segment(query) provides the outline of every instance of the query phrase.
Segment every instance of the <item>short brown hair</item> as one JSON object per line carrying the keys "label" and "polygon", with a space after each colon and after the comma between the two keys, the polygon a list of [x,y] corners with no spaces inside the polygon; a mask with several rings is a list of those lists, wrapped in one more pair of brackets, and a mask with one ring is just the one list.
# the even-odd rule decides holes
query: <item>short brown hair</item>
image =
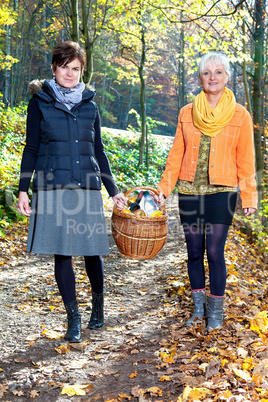
{"label": "short brown hair", "polygon": [[55,71],[58,65],[59,66],[65,65],[71,62],[75,59],[79,60],[81,64],[81,70],[83,71],[86,62],[86,58],[84,50],[77,42],[70,41],[67,41],[60,43],[54,48],[52,56],[52,62],[53,70]]}

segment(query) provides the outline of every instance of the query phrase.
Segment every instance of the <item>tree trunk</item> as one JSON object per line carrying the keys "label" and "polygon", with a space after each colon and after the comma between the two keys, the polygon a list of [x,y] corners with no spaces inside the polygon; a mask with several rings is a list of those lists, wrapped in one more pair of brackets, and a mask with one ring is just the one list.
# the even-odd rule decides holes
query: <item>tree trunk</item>
{"label": "tree trunk", "polygon": [[[11,76],[11,72],[10,67],[6,67],[5,72],[5,78],[4,97],[4,102],[6,106],[6,107],[10,106],[10,96]],[[6,56],[10,56],[11,54],[11,27],[12,26],[8,25],[6,31]]]}
{"label": "tree trunk", "polygon": [[[180,49],[179,53],[178,74],[179,89],[178,100],[178,111],[186,104],[185,83],[185,69],[184,48],[184,44],[185,46],[184,37],[184,26],[182,23],[180,30],[180,46],[179,44]],[[181,20],[183,15],[181,11]]]}
{"label": "tree trunk", "polygon": [[71,0],[72,11],[71,16],[72,26],[71,37],[72,41],[78,42],[79,38],[79,24],[78,5],[78,0]]}
{"label": "tree trunk", "polygon": [[23,87],[25,81],[24,70],[28,71],[30,70],[29,65],[26,69],[26,65],[28,61],[29,57],[28,58],[30,51],[30,46],[29,42],[32,34],[33,26],[34,28],[35,19],[43,5],[43,1],[39,0],[36,7],[31,16],[30,22],[29,23],[25,40],[25,44],[20,63],[17,63],[21,73],[20,73],[17,86],[17,91],[15,100],[15,104],[16,104],[20,101],[22,97]]}
{"label": "tree trunk", "polygon": [[141,86],[140,91],[140,95],[141,117],[141,134],[139,146],[139,165],[141,166],[143,163],[143,158],[145,145],[146,133],[146,86],[144,76],[144,67],[146,58],[145,39],[145,33],[143,28],[142,27],[141,34],[142,52],[140,65],[138,70],[140,79]]}
{"label": "tree trunk", "polygon": [[[244,56],[243,65],[243,80],[244,88],[246,96],[247,108],[250,114],[252,114],[251,102],[249,90],[248,85],[247,76],[246,65],[247,67],[246,61]],[[246,32],[245,25],[245,19],[243,18],[242,26],[243,36],[243,53],[245,57],[246,55],[246,43],[245,36]]]}
{"label": "tree trunk", "polygon": [[254,72],[253,95],[253,109],[254,131],[254,137],[256,157],[257,184],[259,195],[259,203],[262,198],[263,165],[262,133],[263,132],[262,125],[262,115],[263,89],[263,60],[264,38],[264,25],[266,0],[256,0],[255,5],[255,30],[254,34],[255,46],[254,65],[255,67]]}
{"label": "tree trunk", "polygon": [[87,0],[82,0],[82,8],[81,6],[82,12],[82,32],[85,43],[86,57],[86,64],[83,78],[84,82],[89,84],[91,81],[93,74],[93,47],[94,49],[93,41],[90,40],[90,38],[88,26],[89,10],[90,6],[90,0],[88,6],[87,4]]}

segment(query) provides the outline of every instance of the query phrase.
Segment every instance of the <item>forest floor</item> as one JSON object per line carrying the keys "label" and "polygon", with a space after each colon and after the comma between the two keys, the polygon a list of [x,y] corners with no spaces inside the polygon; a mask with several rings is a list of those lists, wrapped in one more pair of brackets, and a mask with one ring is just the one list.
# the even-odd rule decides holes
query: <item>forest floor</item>
{"label": "forest floor", "polygon": [[[191,292],[187,275],[187,256],[183,233],[178,221],[177,201],[175,196],[170,198],[167,208],[169,219],[169,233],[166,245],[154,259],[139,261],[130,259],[119,253],[112,238],[109,225],[111,253],[105,259],[105,323],[103,328],[93,331],[86,328],[90,313],[90,288],[81,258],[73,258],[77,282],[77,293],[83,325],[81,344],[69,344],[62,339],[66,329],[65,311],[54,280],[53,263],[51,257],[31,255],[25,252],[27,228],[24,224],[16,224],[1,241],[0,278],[0,401],[12,401],[21,402],[34,400],[43,402],[92,401],[221,401],[237,402],[244,401],[268,401],[268,314],[267,261],[240,233],[236,223],[230,230],[226,248],[226,260],[228,271],[224,326],[220,329],[207,333],[204,321],[188,329],[184,324],[192,310]],[[111,204],[107,203],[106,208],[108,219],[111,215]]]}

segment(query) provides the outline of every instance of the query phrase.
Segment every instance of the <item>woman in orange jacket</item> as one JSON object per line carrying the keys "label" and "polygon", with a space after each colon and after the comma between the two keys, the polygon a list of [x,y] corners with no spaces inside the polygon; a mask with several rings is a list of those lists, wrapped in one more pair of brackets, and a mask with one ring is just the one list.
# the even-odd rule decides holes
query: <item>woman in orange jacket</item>
{"label": "woman in orange jacket", "polygon": [[[224,249],[229,227],[232,221],[236,203],[238,187],[241,193],[242,207],[247,217],[257,209],[257,196],[255,176],[255,161],[252,120],[247,110],[236,102],[232,91],[226,87],[230,74],[230,66],[226,56],[220,53],[212,52],[202,57],[199,66],[199,78],[203,89],[192,104],[187,105],[181,109],[176,133],[173,145],[169,153],[165,169],[158,187],[160,204],[167,198],[178,182],[180,216],[186,239],[188,255],[188,272],[191,285],[194,308],[192,317],[187,321],[187,325],[193,324],[206,315],[208,330],[220,327],[223,323],[223,306],[226,281],[226,268],[224,258]],[[210,296],[206,298],[204,262],[205,248],[207,253],[210,283]]]}

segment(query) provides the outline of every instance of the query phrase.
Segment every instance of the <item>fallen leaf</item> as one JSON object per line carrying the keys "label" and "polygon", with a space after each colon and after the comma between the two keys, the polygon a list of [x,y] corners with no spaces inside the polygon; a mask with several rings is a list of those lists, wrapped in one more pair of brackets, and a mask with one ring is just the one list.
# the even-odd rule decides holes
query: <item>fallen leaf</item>
{"label": "fallen leaf", "polygon": [[0,384],[0,397],[1,397],[8,391],[9,387],[6,385],[4,385]]}
{"label": "fallen leaf", "polygon": [[16,358],[13,360],[17,363],[22,363],[26,364],[30,361],[26,358]]}
{"label": "fallen leaf", "polygon": [[134,397],[139,398],[139,397],[142,393],[142,391],[139,386],[140,385],[136,386],[133,388],[132,387],[131,393]]}
{"label": "fallen leaf", "polygon": [[130,378],[132,378],[137,377],[137,373],[135,370],[135,372],[130,374],[129,377]]}
{"label": "fallen leaf", "polygon": [[35,399],[35,397],[39,396],[39,392],[35,390],[31,390],[30,393],[30,397],[31,399]]}
{"label": "fallen leaf", "polygon": [[57,348],[54,349],[58,352],[57,353],[61,354],[65,354],[69,352],[69,350],[65,345],[61,345]]}
{"label": "fallen leaf", "polygon": [[55,340],[60,338],[63,336],[55,331],[51,330],[50,331],[48,330],[43,330],[42,332],[42,336],[43,335],[49,339]]}
{"label": "fallen leaf", "polygon": [[68,347],[69,347],[76,350],[83,351],[86,347],[90,341],[86,341],[82,343],[71,343],[67,342]]}
{"label": "fallen leaf", "polygon": [[255,367],[256,363],[255,365],[252,357],[244,359],[243,363],[242,364],[243,370],[250,370]]}
{"label": "fallen leaf", "polygon": [[246,381],[251,381],[251,376],[249,372],[247,371],[242,370],[234,368],[233,367],[233,371],[237,376]]}
{"label": "fallen leaf", "polygon": [[262,312],[258,313],[256,317],[252,319],[250,319],[250,329],[259,333],[262,333],[267,334],[268,330],[268,322],[267,311],[260,311]]}
{"label": "fallen leaf", "polygon": [[67,385],[62,388],[62,390],[61,394],[66,394],[70,396],[77,395],[83,396],[81,395],[86,395],[86,393],[92,392],[93,386],[93,384],[88,384],[86,385]]}
{"label": "fallen leaf", "polygon": [[169,363],[174,363],[174,361],[171,355],[168,354],[164,352],[160,352],[159,357],[160,355],[160,358],[164,361],[162,362]]}
{"label": "fallen leaf", "polygon": [[193,400],[199,400],[204,397],[205,397],[210,394],[211,394],[211,391],[205,388],[193,388],[190,392],[188,397],[192,399]]}
{"label": "fallen leaf", "polygon": [[158,380],[162,382],[163,381],[172,381],[171,377],[166,375],[164,375]]}
{"label": "fallen leaf", "polygon": [[23,391],[21,391],[13,390],[12,393],[13,395],[18,396],[23,396],[24,395]]}
{"label": "fallen leaf", "polygon": [[150,393],[151,396],[162,396],[162,390],[160,388],[156,387],[149,387],[151,388],[147,388],[146,391],[146,392]]}
{"label": "fallen leaf", "polygon": [[139,350],[135,349],[134,349],[132,350],[131,350],[130,354],[135,354],[139,353]]}
{"label": "fallen leaf", "polygon": [[188,399],[189,395],[192,390],[192,388],[187,385],[184,390],[182,396],[182,400],[184,401]]}

